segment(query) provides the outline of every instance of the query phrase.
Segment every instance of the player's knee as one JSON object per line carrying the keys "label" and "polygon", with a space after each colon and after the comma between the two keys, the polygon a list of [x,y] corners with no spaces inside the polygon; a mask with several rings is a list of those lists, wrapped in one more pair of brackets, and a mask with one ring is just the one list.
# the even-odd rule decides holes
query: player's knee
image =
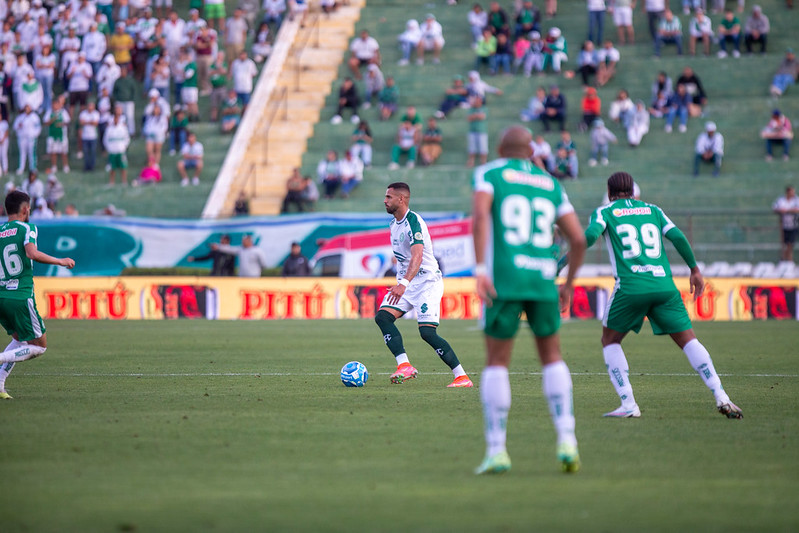
{"label": "player's knee", "polygon": [[439,338],[437,332],[437,328],[433,326],[419,326],[419,332],[422,339],[429,344],[433,341]]}
{"label": "player's knee", "polygon": [[379,310],[375,317],[375,322],[379,327],[387,326],[393,323],[396,319],[392,314],[387,311],[383,310]]}

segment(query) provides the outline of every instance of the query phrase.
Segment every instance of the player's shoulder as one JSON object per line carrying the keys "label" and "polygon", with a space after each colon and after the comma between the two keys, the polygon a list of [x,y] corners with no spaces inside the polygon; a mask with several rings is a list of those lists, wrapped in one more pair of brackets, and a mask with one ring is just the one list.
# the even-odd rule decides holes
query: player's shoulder
{"label": "player's shoulder", "polygon": [[504,158],[499,158],[478,166],[474,170],[474,174],[476,178],[485,178],[485,176],[493,171],[504,168],[508,163],[508,159]]}

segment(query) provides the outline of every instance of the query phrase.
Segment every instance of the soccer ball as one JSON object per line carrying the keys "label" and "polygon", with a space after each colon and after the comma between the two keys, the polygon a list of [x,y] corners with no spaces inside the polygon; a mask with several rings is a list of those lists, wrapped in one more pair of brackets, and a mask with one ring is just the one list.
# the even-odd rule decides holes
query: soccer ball
{"label": "soccer ball", "polygon": [[367,381],[369,376],[366,366],[357,361],[351,361],[342,367],[340,374],[341,380],[344,385],[348,387],[362,387]]}

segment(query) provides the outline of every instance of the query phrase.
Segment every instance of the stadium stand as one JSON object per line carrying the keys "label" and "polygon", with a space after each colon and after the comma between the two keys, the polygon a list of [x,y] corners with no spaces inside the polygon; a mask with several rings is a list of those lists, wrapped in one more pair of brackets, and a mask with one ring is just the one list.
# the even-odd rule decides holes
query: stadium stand
{"label": "stadium stand", "polygon": [[[588,167],[589,136],[577,130],[582,85],[578,76],[571,80],[551,73],[526,79],[520,76],[484,76],[485,80],[505,91],[503,96],[488,95],[489,133],[493,136],[514,121],[538,86],[560,85],[569,102],[568,126],[577,145],[581,165],[579,180],[566,183],[567,192],[583,218],[601,201],[606,175],[621,168],[634,174],[643,189],[644,199],[662,205],[692,238],[699,257],[731,261],[770,259],[777,244],[776,219],[770,212],[770,205],[786,183],[798,177],[794,161],[764,163],[764,148],[758,133],[776,105],[789,117],[799,116],[799,98],[790,92],[777,101],[768,94],[771,77],[788,46],[795,44],[790,22],[796,15],[776,0],[761,3],[772,24],[768,54],[721,59],[713,56],[676,56],[672,51],[655,60],[646,27],[646,15],[638,8],[635,13],[636,43],[619,47],[622,56],[614,79],[598,90],[604,117],[619,88],[626,88],[633,99],[649,102],[651,85],[658,71],[664,70],[675,80],[685,65],[690,65],[703,81],[709,98],[704,117],[690,119],[687,133],[664,133],[662,119],[653,119],[650,132],[637,149],[621,144],[612,147],[611,166]],[[415,105],[424,119],[434,113],[454,75],[465,75],[475,65],[466,16],[472,2],[449,5],[445,2],[371,0],[362,11],[356,30],[368,29],[381,45],[383,74],[394,76],[400,91],[400,107]],[[368,120],[373,132],[374,162],[361,184],[347,199],[319,200],[318,211],[374,212],[382,209],[381,200],[387,183],[401,179],[411,183],[416,210],[470,210],[470,172],[466,167],[465,111],[456,110],[438,124],[443,132],[443,154],[436,165],[424,168],[387,170],[399,113],[391,121],[379,122],[376,108],[362,111],[361,116]],[[439,64],[397,66],[401,55],[396,41],[409,18],[423,19],[430,11],[443,26],[446,43]],[[328,121],[335,114],[335,91],[331,92],[303,159],[302,172],[314,176],[317,163],[328,149],[347,150],[353,127],[348,121],[335,126]],[[715,120],[727,143],[721,176],[714,179],[707,173],[695,178],[691,175],[694,143],[706,120]],[[584,2],[560,2],[557,17],[542,22],[543,31],[557,24],[569,41],[570,60],[564,69],[575,68],[577,51],[588,27]],[[554,147],[558,137],[555,131],[544,136]],[[339,67],[339,81],[350,72],[344,64]],[[616,34],[608,17],[605,35]],[[511,14],[513,2],[502,2],[503,7]],[[539,123],[530,124],[535,133],[543,131]],[[615,124],[611,128],[619,135],[622,129]],[[720,15],[711,15],[716,26]]]}

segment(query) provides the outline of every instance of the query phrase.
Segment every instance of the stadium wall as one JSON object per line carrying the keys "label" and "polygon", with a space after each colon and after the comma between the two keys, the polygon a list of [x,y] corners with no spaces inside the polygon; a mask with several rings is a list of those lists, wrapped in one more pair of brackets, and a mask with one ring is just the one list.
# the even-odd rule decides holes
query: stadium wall
{"label": "stadium wall", "polygon": [[[389,287],[387,279],[290,278],[148,277],[77,277],[73,278],[42,278],[36,281],[35,292],[40,312],[45,319],[146,320],[194,319],[203,320],[347,319],[374,317]],[[704,294],[695,302],[689,291],[688,278],[677,278],[676,282],[692,321],[799,320],[799,281],[736,278],[708,280]],[[613,277],[579,278],[571,308],[563,314],[564,319],[600,319],[614,285]],[[442,319],[477,319],[481,313],[481,304],[476,294],[473,278],[455,278],[446,280],[442,306]]]}

